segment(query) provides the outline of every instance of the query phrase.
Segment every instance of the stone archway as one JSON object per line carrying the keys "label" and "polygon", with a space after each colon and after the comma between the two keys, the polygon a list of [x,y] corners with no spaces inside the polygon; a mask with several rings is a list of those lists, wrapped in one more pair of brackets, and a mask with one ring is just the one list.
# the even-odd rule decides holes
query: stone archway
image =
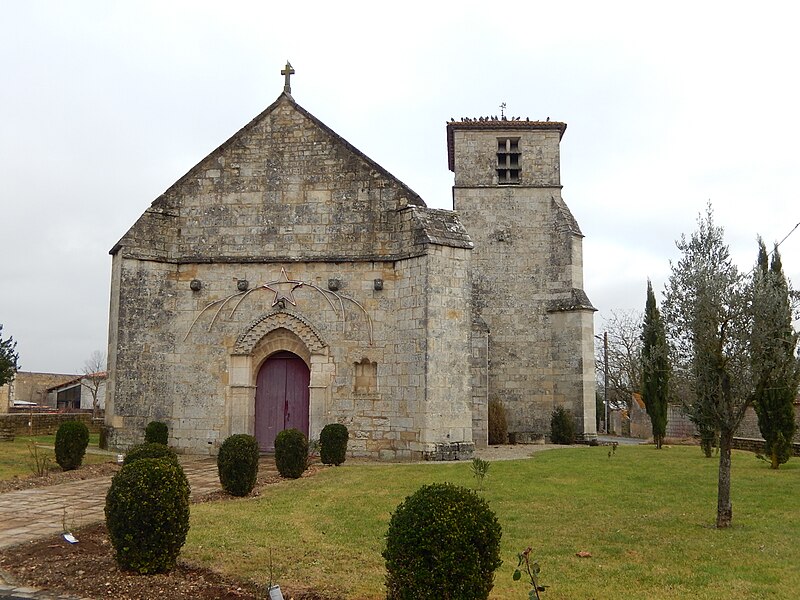
{"label": "stone archway", "polygon": [[315,327],[299,314],[282,309],[270,312],[251,322],[237,340],[229,359],[229,382],[226,400],[226,423],[227,435],[238,433],[256,434],[256,395],[259,373],[269,357],[280,352],[288,352],[300,358],[309,369],[308,400],[308,434],[310,438],[317,437],[325,421],[330,393],[330,384],[335,368],[326,343]]}

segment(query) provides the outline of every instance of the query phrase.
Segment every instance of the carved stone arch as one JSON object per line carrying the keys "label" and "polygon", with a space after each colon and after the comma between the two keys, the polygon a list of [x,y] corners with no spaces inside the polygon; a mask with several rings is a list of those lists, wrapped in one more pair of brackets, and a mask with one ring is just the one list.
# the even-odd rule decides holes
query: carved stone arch
{"label": "carved stone arch", "polygon": [[330,385],[335,375],[335,364],[328,351],[328,345],[314,326],[304,316],[281,308],[265,314],[249,324],[237,340],[229,356],[229,368],[226,401],[226,435],[237,433],[247,433],[253,435],[255,431],[255,406],[257,387],[257,377],[260,367],[269,356],[280,351],[288,351],[305,360],[310,372],[309,393],[309,432],[312,438],[317,437],[325,423],[330,399]]}
{"label": "carved stone arch", "polygon": [[237,340],[232,355],[249,355],[263,338],[271,332],[277,329],[285,329],[296,335],[305,345],[312,354],[321,353],[327,345],[317,330],[302,316],[291,311],[283,310],[275,310],[260,317],[251,323],[246,330]]}

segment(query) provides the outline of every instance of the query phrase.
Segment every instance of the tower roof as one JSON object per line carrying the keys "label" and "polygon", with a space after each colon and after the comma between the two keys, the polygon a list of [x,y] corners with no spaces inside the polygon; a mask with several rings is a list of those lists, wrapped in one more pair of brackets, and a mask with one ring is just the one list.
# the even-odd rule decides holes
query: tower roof
{"label": "tower roof", "polygon": [[543,130],[558,131],[560,140],[567,127],[567,123],[556,121],[532,121],[528,119],[522,120],[518,117],[513,118],[509,117],[500,118],[494,117],[482,117],[474,118],[464,117],[459,121],[451,120],[447,124],[448,167],[452,172],[454,168],[454,131],[459,130],[495,130],[499,132]]}

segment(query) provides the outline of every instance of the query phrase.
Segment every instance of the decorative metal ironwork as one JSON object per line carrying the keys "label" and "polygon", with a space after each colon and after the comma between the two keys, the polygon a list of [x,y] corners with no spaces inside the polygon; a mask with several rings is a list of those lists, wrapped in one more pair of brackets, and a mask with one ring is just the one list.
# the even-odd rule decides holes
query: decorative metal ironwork
{"label": "decorative metal ironwork", "polygon": [[305,287],[313,289],[322,295],[337,316],[341,313],[342,330],[344,334],[346,323],[345,300],[351,303],[361,310],[367,321],[369,337],[369,344],[373,346],[373,324],[369,314],[362,304],[354,299],[332,290],[322,288],[312,283],[290,279],[285,268],[281,268],[281,279],[262,284],[245,291],[241,291],[210,303],[201,310],[192,322],[183,340],[186,341],[195,325],[202,315],[208,310],[217,307],[207,329],[211,331],[220,314],[228,303],[236,299],[227,317],[231,319],[239,307],[248,296],[259,291],[265,290],[275,293],[271,305],[273,307],[285,308],[287,302],[296,307],[295,290]]}

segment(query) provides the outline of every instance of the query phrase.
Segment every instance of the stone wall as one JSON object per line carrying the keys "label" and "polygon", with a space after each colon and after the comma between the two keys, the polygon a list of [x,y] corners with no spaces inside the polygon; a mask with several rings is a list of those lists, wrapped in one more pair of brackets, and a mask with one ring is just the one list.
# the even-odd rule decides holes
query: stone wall
{"label": "stone wall", "polygon": [[[764,441],[761,437],[757,438],[736,437],[733,441],[732,448],[742,450],[753,452],[759,454],[763,454],[765,450],[764,445]],[[800,457],[800,441],[792,443],[792,456]]]}
{"label": "stone wall", "polygon": [[11,413],[0,415],[0,429],[13,431],[16,436],[37,435],[50,435],[55,434],[61,424],[67,421],[83,421],[92,433],[99,433],[102,422],[93,422],[91,413],[32,413]]}
{"label": "stone wall", "polygon": [[426,335],[426,380],[423,419],[421,430],[424,447],[420,448],[425,457],[438,457],[439,446],[449,446],[448,454],[456,453],[456,459],[471,457],[474,446],[472,426],[473,417],[470,363],[471,338],[470,265],[470,250],[445,246],[433,246],[426,257],[428,265],[425,274],[424,298],[426,306],[425,322],[417,325]]}
{"label": "stone wall", "polygon": [[[680,438],[692,437],[697,435],[697,429],[679,405],[669,405],[666,432],[667,437]],[[763,439],[758,427],[757,416],[753,408],[749,407],[736,433],[737,438],[757,440],[763,445]],[[800,444],[800,403],[794,404],[797,428],[793,440],[795,444]]]}
{"label": "stone wall", "polygon": [[[449,164],[455,175],[454,206],[475,244],[473,252],[473,314],[488,327],[489,351],[488,397],[497,396],[506,407],[509,431],[518,442],[542,439],[549,433],[550,415],[557,405],[570,410],[575,417],[579,432],[589,437],[596,435],[595,419],[593,337],[593,309],[583,291],[581,232],[561,196],[559,143],[565,124],[510,121],[448,123]],[[498,138],[518,138],[520,151],[520,179],[517,185],[499,185],[497,171]],[[473,348],[483,343],[484,334],[477,330]]]}
{"label": "stone wall", "polygon": [[[441,435],[445,441],[472,442],[471,424],[461,422],[470,414],[468,376],[469,308],[466,304],[468,250],[442,247],[432,255],[390,263],[302,263],[279,265],[224,264],[220,265],[174,265],[145,261],[126,261],[120,270],[124,297],[120,303],[120,323],[115,364],[113,406],[114,445],[122,447],[135,443],[148,420],[163,420],[170,424],[171,444],[183,451],[214,450],[228,434],[241,431],[242,424],[233,427],[226,407],[232,402],[232,366],[241,364],[248,401],[252,401],[257,370],[266,355],[242,364],[235,343],[250,330],[265,335],[256,323],[275,312],[271,304],[275,293],[257,286],[280,280],[283,267],[293,281],[305,282],[292,292],[296,305],[279,311],[305,321],[320,339],[319,348],[303,350],[314,343],[302,342],[296,353],[308,361],[312,374],[312,387],[320,392],[316,414],[312,414],[311,437],[316,437],[326,422],[342,422],[352,430],[351,451],[356,455],[403,459],[433,449],[427,446]],[[365,361],[376,364],[376,383],[371,389],[355,389],[355,370]],[[252,294],[235,296],[218,314],[219,304],[203,309],[235,292],[237,280],[252,281]],[[338,280],[338,297],[327,291],[330,278]],[[188,285],[192,279],[203,281],[202,289],[194,293]],[[151,324],[146,330],[136,325],[145,320]],[[374,289],[377,279],[383,281],[381,290]],[[438,422],[429,421],[431,413],[437,415]],[[445,262],[437,262],[436,255],[443,255]],[[283,330],[293,326],[282,322]]]}
{"label": "stone wall", "polygon": [[412,191],[284,96],[189,172],[158,199],[113,249],[111,317],[107,409],[111,445],[122,449],[138,442],[148,420],[162,420],[170,425],[170,443],[181,452],[215,452],[222,440],[232,433],[253,432],[256,379],[261,364],[276,350],[288,350],[303,358],[310,370],[310,438],[315,438],[327,422],[342,422],[351,430],[351,453],[385,459],[421,458],[441,444],[472,444],[469,378],[469,255],[472,243],[453,212],[428,209]]}
{"label": "stone wall", "polygon": [[395,256],[407,250],[392,224],[396,209],[408,205],[425,206],[420,197],[300,107],[289,96],[281,95],[276,102],[164,192],[116,246],[128,258],[179,260],[186,263],[221,262],[262,262],[341,259],[350,260]]}

